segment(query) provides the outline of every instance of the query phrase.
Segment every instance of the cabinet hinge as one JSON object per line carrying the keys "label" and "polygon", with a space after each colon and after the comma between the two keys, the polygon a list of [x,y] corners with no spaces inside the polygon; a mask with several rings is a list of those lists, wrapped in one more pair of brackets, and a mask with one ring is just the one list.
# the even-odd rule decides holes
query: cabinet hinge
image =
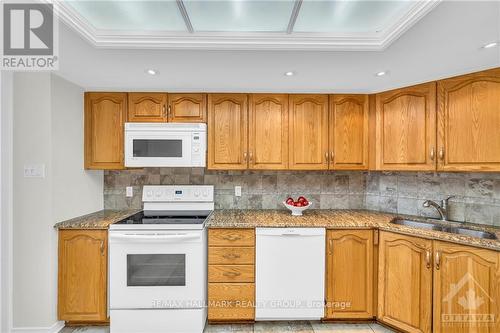
{"label": "cabinet hinge", "polygon": [[379,243],[379,230],[374,230],[374,234],[373,243],[374,245],[378,245]]}

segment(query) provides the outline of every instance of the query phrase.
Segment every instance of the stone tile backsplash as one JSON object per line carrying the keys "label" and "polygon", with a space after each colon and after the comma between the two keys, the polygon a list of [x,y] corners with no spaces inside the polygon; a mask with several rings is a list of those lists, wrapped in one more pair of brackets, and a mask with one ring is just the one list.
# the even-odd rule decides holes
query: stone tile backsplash
{"label": "stone tile backsplash", "polygon": [[[195,184],[209,184],[215,186],[215,208],[236,209],[284,209],[281,202],[289,196],[304,195],[313,202],[314,208],[327,209],[366,209],[406,214],[437,217],[437,212],[432,208],[425,208],[421,205],[427,199],[438,201],[448,196],[455,195],[450,201],[450,218],[454,220],[488,224],[500,225],[500,173],[448,173],[404,172],[364,172],[352,171],[340,172],[303,171],[211,171],[200,168],[148,168],[120,171],[106,171],[104,178],[104,206],[108,209],[141,208],[142,185]],[[130,198],[125,197],[125,186],[133,186],[134,196]],[[242,186],[242,197],[233,196],[236,184]]]}

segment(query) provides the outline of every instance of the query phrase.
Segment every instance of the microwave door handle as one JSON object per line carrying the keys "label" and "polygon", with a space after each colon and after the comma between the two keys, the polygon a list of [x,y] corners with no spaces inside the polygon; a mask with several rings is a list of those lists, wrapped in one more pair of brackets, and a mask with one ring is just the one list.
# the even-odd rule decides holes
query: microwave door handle
{"label": "microwave door handle", "polygon": [[201,238],[199,235],[179,234],[110,234],[110,240],[116,240],[143,241],[141,240],[154,241],[156,240],[161,241],[174,241],[193,240]]}

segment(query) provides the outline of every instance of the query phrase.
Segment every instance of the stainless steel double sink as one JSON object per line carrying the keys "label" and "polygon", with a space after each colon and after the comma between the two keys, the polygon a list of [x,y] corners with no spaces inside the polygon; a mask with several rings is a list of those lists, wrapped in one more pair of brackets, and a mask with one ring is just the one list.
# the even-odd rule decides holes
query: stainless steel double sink
{"label": "stainless steel double sink", "polygon": [[458,234],[463,235],[485,239],[497,239],[497,237],[494,233],[486,231],[477,230],[469,228],[458,226],[451,226],[430,221],[418,221],[414,220],[397,218],[390,222],[391,223],[415,228],[420,229],[440,231],[454,234]]}

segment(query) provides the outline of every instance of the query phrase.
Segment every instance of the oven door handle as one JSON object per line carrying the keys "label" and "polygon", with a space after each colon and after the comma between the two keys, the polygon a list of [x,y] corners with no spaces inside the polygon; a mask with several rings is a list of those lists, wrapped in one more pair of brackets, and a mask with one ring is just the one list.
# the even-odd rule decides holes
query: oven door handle
{"label": "oven door handle", "polygon": [[138,241],[176,241],[193,240],[200,239],[200,235],[186,234],[110,234],[109,237],[111,241],[114,240]]}

